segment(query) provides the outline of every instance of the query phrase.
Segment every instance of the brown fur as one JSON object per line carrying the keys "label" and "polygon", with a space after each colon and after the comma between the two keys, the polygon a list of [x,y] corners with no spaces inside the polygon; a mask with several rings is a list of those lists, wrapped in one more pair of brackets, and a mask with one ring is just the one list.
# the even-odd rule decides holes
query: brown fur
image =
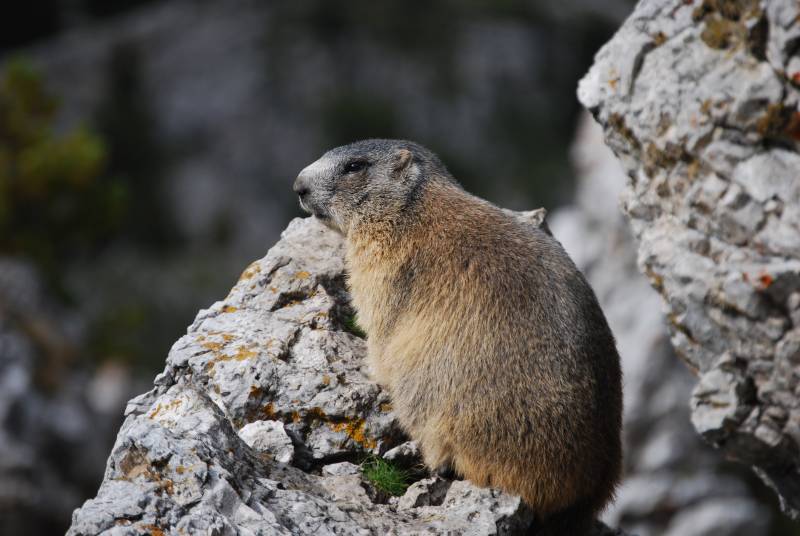
{"label": "brown fur", "polygon": [[[558,243],[545,233],[515,220],[497,207],[464,191],[446,175],[427,170],[427,176],[400,206],[393,202],[380,214],[372,208],[354,210],[339,220],[347,239],[346,259],[353,302],[368,337],[368,362],[376,381],[389,389],[398,418],[411,437],[419,441],[426,463],[432,468],[448,466],[476,484],[517,494],[545,520],[549,517],[583,532],[591,519],[611,500],[621,469],[621,377],[615,343],[591,289]],[[332,212],[339,215],[348,210],[341,198],[331,201]]]}

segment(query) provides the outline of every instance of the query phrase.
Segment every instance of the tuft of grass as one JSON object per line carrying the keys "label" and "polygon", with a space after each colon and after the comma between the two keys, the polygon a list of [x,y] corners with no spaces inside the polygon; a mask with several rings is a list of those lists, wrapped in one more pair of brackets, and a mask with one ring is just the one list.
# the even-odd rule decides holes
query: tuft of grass
{"label": "tuft of grass", "polygon": [[345,331],[349,332],[354,335],[360,338],[365,339],[367,338],[367,334],[361,327],[358,323],[356,314],[354,313],[344,317],[342,321]]}
{"label": "tuft of grass", "polygon": [[397,467],[384,459],[373,456],[364,461],[361,466],[361,470],[364,477],[372,483],[378,490],[393,496],[399,496],[404,494],[410,484],[410,475],[407,471]]}

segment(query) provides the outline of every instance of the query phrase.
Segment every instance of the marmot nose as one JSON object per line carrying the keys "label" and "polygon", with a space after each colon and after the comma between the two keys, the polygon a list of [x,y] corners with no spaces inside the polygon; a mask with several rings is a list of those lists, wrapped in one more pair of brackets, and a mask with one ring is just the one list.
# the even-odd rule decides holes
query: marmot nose
{"label": "marmot nose", "polygon": [[309,188],[301,173],[293,183],[293,189],[296,194],[301,198],[305,197],[309,192]]}

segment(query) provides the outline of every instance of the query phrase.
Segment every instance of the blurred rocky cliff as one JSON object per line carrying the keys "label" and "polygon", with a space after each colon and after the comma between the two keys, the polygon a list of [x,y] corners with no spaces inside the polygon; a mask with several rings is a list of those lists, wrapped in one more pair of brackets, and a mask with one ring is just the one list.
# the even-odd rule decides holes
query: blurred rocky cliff
{"label": "blurred rocky cliff", "polygon": [[17,260],[0,258],[0,527],[4,534],[50,534],[62,532],[65,520],[80,501],[95,490],[102,473],[102,462],[119,425],[126,399],[143,387],[130,377],[130,371],[120,364],[108,363],[93,372],[81,366],[78,352],[83,328],[81,320],[48,297],[37,271],[30,266]]}

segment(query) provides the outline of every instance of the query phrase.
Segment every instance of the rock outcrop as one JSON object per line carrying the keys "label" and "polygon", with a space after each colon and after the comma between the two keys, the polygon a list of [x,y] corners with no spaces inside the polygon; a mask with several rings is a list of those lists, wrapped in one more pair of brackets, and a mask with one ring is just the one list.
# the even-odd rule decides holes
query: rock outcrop
{"label": "rock outcrop", "polygon": [[674,349],[700,377],[691,397],[692,420],[698,432],[732,458],[753,466],[758,474],[778,492],[786,512],[796,517],[800,511],[800,206],[800,54],[800,4],[792,0],[687,1],[679,0],[643,0],[611,41],[597,54],[594,66],[580,84],[578,97],[604,127],[606,140],[621,161],[629,177],[623,205],[639,244],[638,266],[663,297]]}
{"label": "rock outcrop", "polygon": [[603,141],[602,129],[586,114],[581,121],[572,150],[578,185],[574,204],[553,213],[549,220],[550,227],[592,285],[617,341],[624,372],[624,430],[625,475],[614,502],[604,516],[606,522],[643,536],[756,536],[768,533],[772,512],[757,501],[741,475],[735,474],[712,448],[698,437],[691,424],[688,400],[696,381],[685,365],[675,357],[660,308],[660,297],[636,267],[636,244],[619,206],[619,195],[625,184],[625,174],[618,160]]}
{"label": "rock outcrop", "polygon": [[[387,395],[368,379],[363,369],[365,345],[353,320],[344,281],[343,239],[313,219],[294,220],[265,258],[250,265],[226,299],[199,313],[186,334],[172,346],[165,369],[155,380],[155,388],[130,402],[97,497],[86,502],[74,515],[70,535],[171,533],[314,534],[512,534],[530,524],[533,516],[516,497],[476,487],[467,482],[428,478],[415,482],[402,497],[390,499],[374,490],[357,466],[368,454],[419,463],[418,454],[396,425]],[[542,219],[540,211],[528,214],[533,223]],[[597,534],[615,534],[598,524]]]}

